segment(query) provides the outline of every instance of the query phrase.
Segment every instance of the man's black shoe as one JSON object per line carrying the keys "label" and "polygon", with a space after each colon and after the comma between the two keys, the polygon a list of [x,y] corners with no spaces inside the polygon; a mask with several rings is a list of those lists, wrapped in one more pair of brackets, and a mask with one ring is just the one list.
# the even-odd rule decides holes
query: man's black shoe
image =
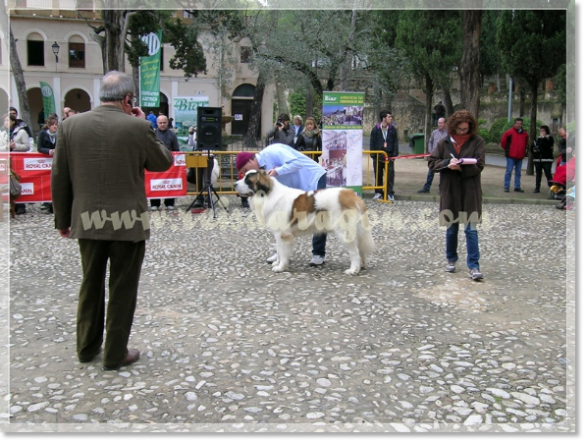
{"label": "man's black shoe", "polygon": [[520,188],[516,188],[515,187],[514,192],[524,193],[524,190]]}
{"label": "man's black shoe", "polygon": [[510,189],[506,188],[505,187],[504,192],[508,193],[510,191],[508,190]]}
{"label": "man's black shoe", "polygon": [[430,191],[425,189],[421,189],[416,192],[418,193],[429,193]]}

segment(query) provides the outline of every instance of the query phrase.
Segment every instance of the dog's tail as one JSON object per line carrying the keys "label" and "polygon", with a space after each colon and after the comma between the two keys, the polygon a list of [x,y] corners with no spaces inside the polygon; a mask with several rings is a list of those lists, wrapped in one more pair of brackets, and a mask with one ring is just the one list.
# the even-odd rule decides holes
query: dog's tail
{"label": "dog's tail", "polygon": [[360,215],[360,219],[357,225],[357,231],[356,233],[358,241],[358,247],[362,254],[369,255],[373,253],[375,249],[375,244],[373,239],[370,225],[368,217],[366,210],[366,206],[363,200],[359,199],[357,202],[357,210]]}

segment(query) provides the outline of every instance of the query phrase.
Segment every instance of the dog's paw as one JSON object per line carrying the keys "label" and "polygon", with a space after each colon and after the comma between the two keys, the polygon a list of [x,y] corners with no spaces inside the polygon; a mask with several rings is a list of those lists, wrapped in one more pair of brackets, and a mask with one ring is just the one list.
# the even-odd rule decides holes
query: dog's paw
{"label": "dog's paw", "polygon": [[281,272],[285,271],[286,267],[280,265],[278,266],[273,266],[272,269],[273,272]]}
{"label": "dog's paw", "polygon": [[359,273],[360,269],[356,268],[350,268],[346,270],[343,272],[347,275],[357,275]]}

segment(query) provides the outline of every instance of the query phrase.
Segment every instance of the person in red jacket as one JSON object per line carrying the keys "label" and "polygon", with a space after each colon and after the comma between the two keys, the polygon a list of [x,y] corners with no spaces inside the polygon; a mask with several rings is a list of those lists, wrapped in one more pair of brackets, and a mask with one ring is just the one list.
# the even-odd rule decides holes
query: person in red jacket
{"label": "person in red jacket", "polygon": [[504,191],[509,192],[512,170],[515,169],[514,192],[525,192],[521,187],[521,175],[522,163],[527,151],[529,136],[527,132],[523,130],[523,120],[520,118],[516,118],[512,127],[504,133],[501,139],[501,147],[505,150],[506,162],[506,170],[504,178]]}

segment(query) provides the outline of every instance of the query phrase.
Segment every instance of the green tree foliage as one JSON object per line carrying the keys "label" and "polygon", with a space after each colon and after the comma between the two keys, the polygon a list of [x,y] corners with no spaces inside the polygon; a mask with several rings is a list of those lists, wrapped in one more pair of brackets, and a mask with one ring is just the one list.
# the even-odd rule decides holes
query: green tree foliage
{"label": "green tree foliage", "polygon": [[433,93],[436,86],[441,85],[460,61],[462,42],[462,26],[460,14],[456,11],[426,10],[401,11],[397,27],[396,44],[404,53],[408,59],[411,71],[415,77],[423,82],[426,96],[426,136],[431,135],[431,113]]}
{"label": "green tree foliage", "polygon": [[[560,10],[516,10],[514,11],[502,11],[497,22],[497,44],[502,56],[501,60],[504,68],[516,78],[521,77],[528,83],[531,95],[531,119],[529,127],[530,139],[534,140],[536,136],[536,121],[538,88],[541,82],[548,78],[554,77],[560,66],[566,62],[566,11]],[[527,170],[528,175],[534,174],[531,156]]]}
{"label": "green tree foliage", "polygon": [[305,117],[306,107],[306,102],[305,93],[301,92],[294,92],[289,95],[289,107],[291,114],[291,118],[292,120],[294,115],[299,115],[303,118]]}

